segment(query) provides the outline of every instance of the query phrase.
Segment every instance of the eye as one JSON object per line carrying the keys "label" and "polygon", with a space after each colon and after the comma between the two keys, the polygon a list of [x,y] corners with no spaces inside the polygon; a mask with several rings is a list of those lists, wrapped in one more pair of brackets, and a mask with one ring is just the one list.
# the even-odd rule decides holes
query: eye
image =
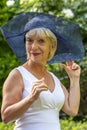
{"label": "eye", "polygon": [[31,38],[26,38],[26,42],[29,44],[32,44],[33,43],[33,39]]}
{"label": "eye", "polygon": [[45,42],[44,39],[40,39],[38,40],[40,44],[41,44]]}

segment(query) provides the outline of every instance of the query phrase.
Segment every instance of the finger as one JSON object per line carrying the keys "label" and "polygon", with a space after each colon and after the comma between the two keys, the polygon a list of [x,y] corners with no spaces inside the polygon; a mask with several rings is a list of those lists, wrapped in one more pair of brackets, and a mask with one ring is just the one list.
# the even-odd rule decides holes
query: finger
{"label": "finger", "polygon": [[61,65],[65,70],[66,66],[66,65],[62,63],[61,62]]}
{"label": "finger", "polygon": [[38,94],[42,91],[47,91],[48,89],[48,87],[46,86],[35,86],[32,91],[33,95],[34,93]]}
{"label": "finger", "polygon": [[44,83],[38,84],[37,88],[38,87],[43,88],[47,88],[48,90],[48,88],[47,84],[43,82]]}
{"label": "finger", "polygon": [[65,64],[61,64],[62,68],[63,67],[66,71],[68,67],[69,70],[69,67]]}
{"label": "finger", "polygon": [[34,90],[38,88],[44,88],[48,89],[48,88],[47,84],[43,82],[42,83],[38,82],[40,83],[33,83],[32,88],[32,90]]}
{"label": "finger", "polygon": [[43,91],[47,91],[49,89],[45,88],[38,88],[33,90],[32,89],[31,94],[34,100],[36,100],[41,92]]}
{"label": "finger", "polygon": [[75,62],[73,61],[67,61],[66,64],[68,66],[73,66],[71,65]]}
{"label": "finger", "polygon": [[47,88],[40,88],[39,92],[46,91],[49,89]]}
{"label": "finger", "polygon": [[72,70],[76,70],[80,68],[75,62],[72,66]]}

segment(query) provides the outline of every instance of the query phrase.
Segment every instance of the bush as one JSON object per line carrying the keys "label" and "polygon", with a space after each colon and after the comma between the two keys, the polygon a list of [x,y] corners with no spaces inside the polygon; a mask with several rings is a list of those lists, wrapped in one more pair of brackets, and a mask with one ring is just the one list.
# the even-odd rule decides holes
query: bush
{"label": "bush", "polygon": [[0,125],[0,130],[13,130],[14,126],[14,123],[9,124],[5,124],[1,122]]}
{"label": "bush", "polygon": [[87,121],[86,120],[80,121],[75,121],[71,118],[67,119],[60,120],[61,128],[61,130],[87,130]]}

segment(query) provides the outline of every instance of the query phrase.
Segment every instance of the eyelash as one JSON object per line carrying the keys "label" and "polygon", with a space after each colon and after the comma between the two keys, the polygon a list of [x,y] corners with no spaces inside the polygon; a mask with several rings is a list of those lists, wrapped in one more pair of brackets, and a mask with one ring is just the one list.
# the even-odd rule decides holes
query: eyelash
{"label": "eyelash", "polygon": [[[26,39],[27,42],[29,43],[33,43],[34,40],[30,39]],[[39,39],[38,41],[39,43],[43,43],[46,42],[42,39]]]}
{"label": "eyelash", "polygon": [[42,39],[39,40],[40,43],[43,43],[46,42]]}

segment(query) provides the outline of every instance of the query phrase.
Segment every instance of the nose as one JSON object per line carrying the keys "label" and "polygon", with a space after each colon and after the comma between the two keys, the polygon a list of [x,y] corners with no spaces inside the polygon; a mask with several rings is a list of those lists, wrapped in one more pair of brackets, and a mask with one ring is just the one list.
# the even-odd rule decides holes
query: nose
{"label": "nose", "polygon": [[38,42],[35,40],[32,45],[32,49],[36,50],[37,48],[38,50]]}

